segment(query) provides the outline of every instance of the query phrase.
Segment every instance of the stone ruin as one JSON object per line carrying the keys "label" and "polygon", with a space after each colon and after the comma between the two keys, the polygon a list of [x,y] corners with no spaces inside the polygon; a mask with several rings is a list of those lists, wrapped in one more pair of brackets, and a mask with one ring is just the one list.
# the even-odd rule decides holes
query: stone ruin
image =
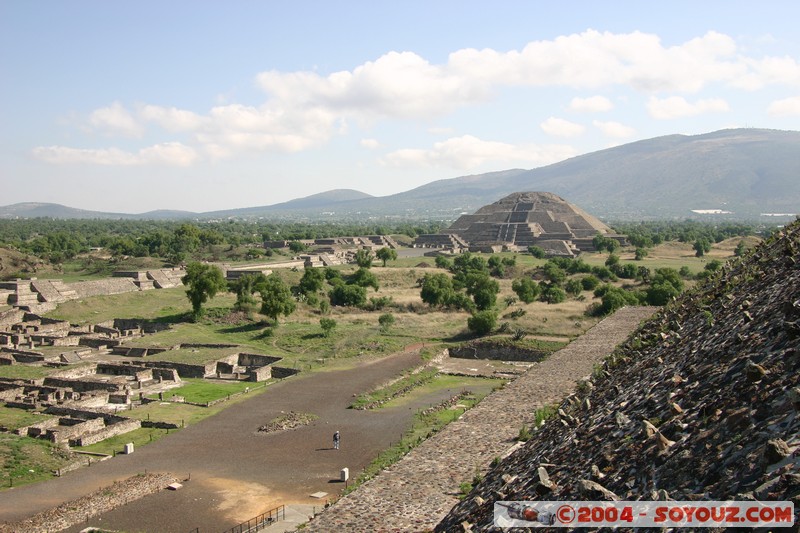
{"label": "stone ruin", "polygon": [[[272,378],[285,378],[298,372],[293,369],[274,366],[280,357],[244,352],[237,345],[181,344],[166,347],[142,345],[141,337],[170,327],[166,324],[118,318],[98,325],[78,326],[15,309],[0,319],[0,366],[18,365],[53,369],[45,377],[30,379],[0,377],[0,399],[6,407],[22,409],[42,415],[42,421],[23,428],[15,428],[15,433],[71,446],[83,446],[139,428],[143,423],[117,414],[149,402],[146,396],[158,393],[160,400],[168,389],[180,386],[183,378],[201,378],[234,381],[262,382]],[[180,351],[194,352],[206,350],[212,355],[210,362],[193,364],[162,360]],[[132,341],[139,346],[127,346]],[[167,398],[182,402],[181,398]]]}
{"label": "stone ruin", "polygon": [[[304,262],[299,268],[307,267],[330,266],[355,262],[357,250],[364,249],[375,251],[382,248],[398,249],[400,245],[389,235],[369,235],[367,236],[323,238],[300,240],[300,242],[311,249],[311,253],[299,256],[299,260]],[[264,241],[264,248],[287,248],[291,241],[287,240]],[[270,266],[277,267],[282,264],[271,263]]]}
{"label": "stone ruin", "polygon": [[38,312],[54,309],[56,305],[63,302],[92,296],[118,294],[153,289],[171,288],[182,285],[181,278],[186,272],[180,268],[167,268],[144,271],[115,271],[112,278],[88,281],[82,281],[68,284],[59,279],[20,279],[0,282],[0,305],[6,304],[19,309]]}
{"label": "stone ruin", "polygon": [[505,197],[494,203],[483,207],[473,214],[460,216],[449,228],[438,234],[420,235],[415,242],[415,247],[441,248],[458,253],[466,249],[477,252],[516,251],[524,250],[533,245],[541,247],[551,256],[573,256],[582,251],[594,251],[593,238],[598,234],[619,240],[624,240],[601,221],[555,194],[544,192],[518,192]]}

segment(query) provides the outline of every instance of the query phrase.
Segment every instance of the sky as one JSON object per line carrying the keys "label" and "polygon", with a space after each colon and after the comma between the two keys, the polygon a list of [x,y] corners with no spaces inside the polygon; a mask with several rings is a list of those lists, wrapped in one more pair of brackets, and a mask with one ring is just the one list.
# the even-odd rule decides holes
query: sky
{"label": "sky", "polygon": [[631,1],[348,1],[186,0],[118,2],[94,0],[0,0],[0,206],[24,202],[51,202],[88,210],[134,213],[166,208],[199,212],[269,205],[334,189],[355,189],[378,197],[405,191],[436,180],[513,168],[533,169],[585,153],[668,134],[694,135],[738,126],[800,131],[800,2],[716,0],[653,2]]}

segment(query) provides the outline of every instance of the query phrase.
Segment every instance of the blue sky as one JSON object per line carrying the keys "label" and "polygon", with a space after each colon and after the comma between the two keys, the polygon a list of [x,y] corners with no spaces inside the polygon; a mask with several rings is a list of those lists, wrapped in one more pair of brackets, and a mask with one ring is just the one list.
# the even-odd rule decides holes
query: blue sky
{"label": "blue sky", "polygon": [[535,168],[587,152],[666,134],[698,134],[736,126],[800,130],[800,1],[676,1],[666,2],[414,1],[140,1],[133,2],[0,0],[0,205],[31,201],[59,203],[85,209],[133,213],[157,209],[204,211],[272,204],[332,189],[351,188],[378,196],[404,191],[438,179],[512,168]]}

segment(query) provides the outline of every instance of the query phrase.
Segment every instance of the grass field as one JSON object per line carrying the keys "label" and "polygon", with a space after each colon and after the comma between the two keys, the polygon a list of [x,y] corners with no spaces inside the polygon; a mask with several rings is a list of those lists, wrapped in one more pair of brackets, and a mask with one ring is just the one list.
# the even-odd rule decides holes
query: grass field
{"label": "grass field", "polygon": [[53,476],[52,472],[68,464],[72,459],[64,450],[46,440],[36,439],[9,434],[0,433],[0,457],[4,460],[0,464],[0,490],[49,479]]}
{"label": "grass field", "polygon": [[[188,378],[183,380],[185,384],[183,386],[171,389],[164,395],[165,399],[174,395],[183,397],[185,401],[195,403],[206,403],[221,399],[240,392],[264,388],[269,383],[235,382],[226,382],[210,381],[202,379],[192,379]],[[154,399],[159,395],[150,395],[149,398]]]}
{"label": "grass field", "polygon": [[11,408],[0,405],[0,427],[5,427],[12,431],[22,427],[29,426],[53,418],[53,416],[41,414],[23,409]]}

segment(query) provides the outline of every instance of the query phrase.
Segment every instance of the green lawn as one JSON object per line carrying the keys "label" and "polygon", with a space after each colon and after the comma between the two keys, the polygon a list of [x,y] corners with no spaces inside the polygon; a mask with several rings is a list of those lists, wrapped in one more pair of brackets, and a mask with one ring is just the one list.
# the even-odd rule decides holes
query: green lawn
{"label": "green lawn", "polygon": [[[232,394],[248,390],[264,389],[265,383],[241,382],[236,382],[224,383],[204,380],[202,379],[184,379],[185,385],[177,388],[171,389],[164,395],[165,400],[174,395],[184,397],[185,401],[195,403],[205,403],[224,398]],[[157,398],[157,395],[150,395],[149,398]]]}
{"label": "green lawn", "polygon": [[152,428],[140,428],[133,431],[112,437],[97,443],[91,445],[80,447],[74,447],[75,450],[82,451],[86,451],[111,455],[123,452],[125,443],[134,443],[134,449],[147,444],[165,436],[171,431],[178,431],[172,430]]}
{"label": "green lawn", "polygon": [[138,408],[120,413],[123,416],[140,420],[150,420],[171,423],[179,426],[183,425],[186,426],[191,425],[221,410],[216,406],[209,408],[181,403],[163,402],[151,402]]}

